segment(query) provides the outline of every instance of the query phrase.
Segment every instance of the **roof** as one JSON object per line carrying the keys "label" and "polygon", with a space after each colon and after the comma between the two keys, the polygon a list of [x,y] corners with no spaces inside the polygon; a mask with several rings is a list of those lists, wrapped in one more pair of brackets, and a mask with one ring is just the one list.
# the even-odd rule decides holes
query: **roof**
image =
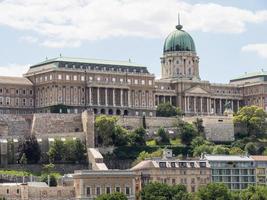
{"label": "roof", "polygon": [[42,62],[36,64],[30,67],[32,68],[38,66],[55,62],[69,62],[80,63],[93,64],[110,65],[126,66],[139,67],[145,67],[145,66],[129,61],[120,61],[108,60],[98,59],[82,58],[68,57],[64,57],[60,56],[62,57],[51,58],[53,59],[48,59]]}
{"label": "roof", "polygon": [[204,155],[204,158],[209,161],[253,161],[253,159],[252,158],[248,156],[238,155]]}
{"label": "roof", "polygon": [[35,187],[48,187],[47,183],[45,182],[27,182],[28,186]]}
{"label": "roof", "polygon": [[0,84],[18,85],[26,85],[31,86],[32,84],[30,80],[26,78],[22,77],[16,77],[4,76],[0,76]]}
{"label": "roof", "polygon": [[250,157],[252,158],[252,159],[256,161],[267,161],[267,156],[257,155],[258,156],[255,155]]}
{"label": "roof", "polygon": [[242,79],[244,79],[260,76],[267,76],[267,71],[262,70],[262,71],[247,73],[245,73],[245,74],[230,80],[231,81]]}
{"label": "roof", "polygon": [[181,25],[177,25],[176,28],[176,30],[169,34],[166,39],[164,43],[164,47],[163,51],[165,52],[176,51],[189,51],[196,52],[196,50],[194,42],[192,37],[186,31],[182,30],[182,26]]}

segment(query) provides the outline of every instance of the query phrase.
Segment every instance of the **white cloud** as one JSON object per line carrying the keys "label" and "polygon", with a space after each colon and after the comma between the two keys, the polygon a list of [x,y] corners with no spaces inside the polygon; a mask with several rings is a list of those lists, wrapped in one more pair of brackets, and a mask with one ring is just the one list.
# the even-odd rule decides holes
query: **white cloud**
{"label": "white cloud", "polygon": [[247,23],[261,23],[267,21],[267,10],[254,12],[247,10],[234,7],[228,7],[217,4],[210,3],[206,4],[190,4],[182,0],[167,0],[165,1],[159,0],[64,0],[60,1],[48,0],[7,0],[0,3],[0,26],[5,25],[19,30],[32,31],[39,36],[40,45],[54,48],[67,46],[74,47],[79,46],[82,42],[120,36],[134,36],[150,38],[163,37],[173,29],[177,19],[177,11],[181,12],[182,20],[186,30],[193,31],[199,31],[221,33],[241,33],[245,31]]}
{"label": "white cloud", "polygon": [[19,38],[21,39],[19,40],[24,41],[30,43],[34,43],[38,42],[38,38],[30,36],[23,36]]}
{"label": "white cloud", "polygon": [[257,44],[249,44],[245,46],[243,46],[241,50],[245,52],[254,52],[258,54],[259,56],[267,59],[267,43],[259,43]]}
{"label": "white cloud", "polygon": [[3,76],[1,75],[8,76],[22,76],[22,74],[25,74],[28,70],[30,65],[26,65],[14,64],[9,64],[5,66],[0,66],[0,73],[1,71],[0,75]]}

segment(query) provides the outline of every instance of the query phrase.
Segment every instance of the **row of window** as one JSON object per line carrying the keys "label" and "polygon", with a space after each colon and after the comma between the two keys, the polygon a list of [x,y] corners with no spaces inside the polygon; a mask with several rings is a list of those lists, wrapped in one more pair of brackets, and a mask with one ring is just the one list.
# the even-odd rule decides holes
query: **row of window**
{"label": "row of window", "polygon": [[[185,168],[189,167],[192,168],[196,167],[195,164],[195,162],[170,162],[171,169],[172,168],[177,168],[177,167],[181,168]],[[159,167],[162,168],[167,168],[167,162],[159,162]],[[202,167],[206,167],[206,162],[199,162],[199,166]]]}
{"label": "row of window", "polygon": [[[15,94],[18,95],[33,95],[33,90],[21,89],[16,89]],[[0,88],[0,94],[10,94],[11,89],[5,88]]]}
{"label": "row of window", "polygon": [[[99,186],[95,188],[95,192],[94,193],[91,187],[86,187],[86,196],[89,197],[93,195],[100,196],[98,195],[104,194],[108,194],[112,193],[112,188],[110,187],[106,187],[104,190],[106,191],[101,191],[104,189],[103,188],[99,187]],[[124,188],[119,187],[121,186],[117,186],[114,188],[114,192],[121,192],[125,194],[127,196],[129,196],[131,193],[131,188],[127,186]]]}
{"label": "row of window", "polygon": [[[97,76],[96,77],[90,76],[88,77],[87,77],[87,81],[92,82],[92,81],[96,81],[101,82],[99,81],[106,82],[121,83],[121,84],[126,82],[126,80],[125,78],[121,78],[111,77],[113,78]],[[76,81],[85,81],[85,77],[86,78],[84,75],[79,76],[77,75],[71,75],[65,74],[67,75],[59,74],[57,76],[57,80]],[[148,80],[146,83],[146,80],[142,79],[143,80],[127,78],[127,83],[129,84],[133,84],[137,85],[139,84],[144,85],[148,84],[149,86],[153,85],[153,80]],[[48,76],[41,76],[36,78],[36,83],[49,81],[53,80],[53,75],[51,74]]]}
{"label": "row of window", "polygon": [[142,73],[147,73],[147,70],[144,68],[139,68],[141,67],[136,68],[132,67],[130,68],[126,68],[111,66],[96,66],[98,65],[89,66],[74,64],[67,64],[67,63],[63,65],[65,68],[74,69],[81,69],[92,70],[107,71],[124,72]]}
{"label": "row of window", "polygon": [[[19,98],[15,98],[14,103],[15,106],[33,106],[33,100],[32,98],[28,99],[24,98],[22,99]],[[0,97],[0,106],[3,105],[11,105],[11,102],[12,98],[8,97]]]}

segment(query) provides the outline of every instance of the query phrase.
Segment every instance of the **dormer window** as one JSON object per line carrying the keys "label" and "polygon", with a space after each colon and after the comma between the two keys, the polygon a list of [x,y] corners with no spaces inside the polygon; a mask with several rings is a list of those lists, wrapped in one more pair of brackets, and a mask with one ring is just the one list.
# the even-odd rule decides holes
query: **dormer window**
{"label": "dormer window", "polygon": [[159,167],[162,168],[166,168],[167,166],[166,167],[166,162],[159,162]]}

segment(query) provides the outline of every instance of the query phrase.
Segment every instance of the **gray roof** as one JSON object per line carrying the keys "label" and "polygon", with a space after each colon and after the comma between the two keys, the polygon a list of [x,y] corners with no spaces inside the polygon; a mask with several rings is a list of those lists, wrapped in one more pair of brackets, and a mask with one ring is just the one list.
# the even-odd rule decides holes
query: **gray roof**
{"label": "gray roof", "polygon": [[259,76],[267,76],[267,71],[263,71],[265,70],[261,71],[248,73],[245,73],[245,74],[235,78],[231,79],[231,81],[243,79],[246,79]]}
{"label": "gray roof", "polygon": [[242,155],[204,155],[204,158],[209,161],[253,161],[253,159],[251,157]]}
{"label": "gray roof", "polygon": [[138,67],[145,67],[145,66],[129,61],[119,61],[109,60],[97,59],[83,58],[65,57],[61,57],[63,56],[55,58],[45,60],[45,61],[38,63],[30,67],[33,67],[47,64],[55,62],[68,62],[81,63],[92,64],[109,65],[127,66]]}
{"label": "gray roof", "polygon": [[32,84],[30,80],[26,78],[22,77],[14,77],[4,76],[0,76],[0,84],[16,85],[24,85],[31,86]]}

